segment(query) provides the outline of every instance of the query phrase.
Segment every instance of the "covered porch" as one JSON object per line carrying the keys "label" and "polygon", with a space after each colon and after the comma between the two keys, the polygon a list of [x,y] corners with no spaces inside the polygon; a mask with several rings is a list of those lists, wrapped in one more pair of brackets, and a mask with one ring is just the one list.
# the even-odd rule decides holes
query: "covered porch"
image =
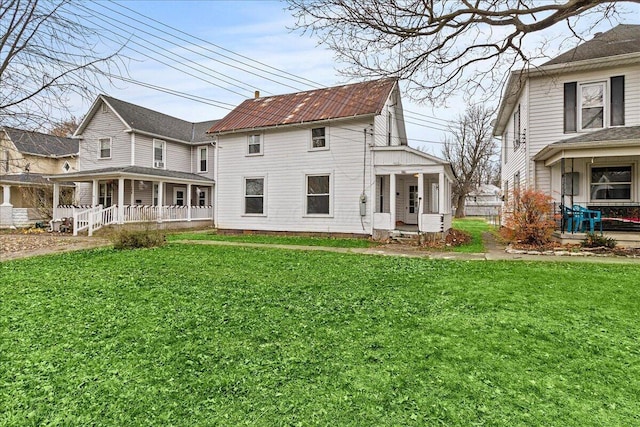
{"label": "covered porch", "polygon": [[[555,203],[565,209],[577,207],[595,212],[598,217],[597,231],[601,230],[615,233],[630,232],[634,235],[640,231],[640,162],[640,127],[605,129],[554,143],[548,146],[535,156],[537,170],[547,169],[550,176],[551,193]],[[568,233],[584,231],[572,229],[564,214],[558,224],[560,233]]]}
{"label": "covered porch", "polygon": [[64,179],[76,181],[76,197],[74,205],[60,205],[59,200],[59,185],[57,181],[61,176],[49,177],[54,182],[53,201],[53,219],[73,218],[72,227],[74,234],[86,230],[90,234],[104,225],[138,222],[186,222],[198,226],[207,221],[213,222],[213,198],[214,181],[196,174],[137,167],[125,167],[81,172],[64,175]]}
{"label": "covered porch", "polygon": [[[0,229],[5,228],[12,229],[16,228],[29,227],[41,222],[48,221],[52,213],[52,183],[39,174],[22,173],[20,174],[9,174],[0,176]],[[58,191],[63,200],[71,200],[73,196],[74,184],[65,181],[59,183]]]}
{"label": "covered porch", "polygon": [[374,147],[375,197],[373,220],[374,237],[393,236],[394,233],[408,232],[423,233],[444,233],[451,227],[452,219],[451,199],[452,175],[449,165],[445,161],[405,146],[395,147]]}

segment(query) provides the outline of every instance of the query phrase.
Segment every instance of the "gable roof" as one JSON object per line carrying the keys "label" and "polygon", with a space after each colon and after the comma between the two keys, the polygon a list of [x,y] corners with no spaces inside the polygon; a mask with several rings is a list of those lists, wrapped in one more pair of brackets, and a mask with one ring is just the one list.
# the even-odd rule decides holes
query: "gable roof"
{"label": "gable roof", "polygon": [[620,24],[612,29],[603,33],[596,33],[592,39],[581,44],[575,48],[563,53],[547,62],[542,66],[557,64],[574,62],[579,61],[640,52],[640,25],[624,24]]}
{"label": "gable roof", "polygon": [[208,133],[213,133],[217,134],[236,131],[312,122],[324,120],[379,114],[392,91],[396,85],[397,79],[393,78],[377,80],[275,96],[247,99],[211,128]]}
{"label": "gable roof", "polygon": [[194,144],[211,141],[205,132],[218,121],[212,120],[195,123],[190,122],[153,110],[105,95],[100,95],[96,100],[78,129],[75,135],[81,135],[91,118],[98,109],[103,101],[115,112],[126,127],[128,131],[134,131],[158,137]]}
{"label": "gable roof", "polygon": [[28,154],[47,157],[67,157],[78,154],[79,150],[78,141],[70,138],[56,136],[48,134],[7,127],[3,127],[3,129],[18,151],[24,154]]}

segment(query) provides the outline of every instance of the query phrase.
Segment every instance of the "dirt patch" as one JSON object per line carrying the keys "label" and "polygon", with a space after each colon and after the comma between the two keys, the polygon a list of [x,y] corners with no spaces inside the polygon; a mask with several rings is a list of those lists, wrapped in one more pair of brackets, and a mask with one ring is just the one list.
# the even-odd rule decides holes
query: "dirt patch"
{"label": "dirt patch", "polygon": [[16,232],[10,233],[0,233],[0,261],[22,258],[39,255],[91,248],[108,245],[108,241],[104,239],[90,237],[75,237],[67,234],[51,233],[36,233],[32,234]]}

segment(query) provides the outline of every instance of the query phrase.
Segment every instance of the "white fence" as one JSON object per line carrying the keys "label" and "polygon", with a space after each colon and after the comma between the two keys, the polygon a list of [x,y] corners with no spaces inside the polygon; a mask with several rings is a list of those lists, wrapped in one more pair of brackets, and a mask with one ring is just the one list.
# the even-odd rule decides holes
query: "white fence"
{"label": "white fence", "polygon": [[87,206],[80,207],[74,206],[57,206],[54,215],[58,218],[73,218],[73,231],[75,236],[81,231],[88,230],[89,236],[96,230],[109,224],[143,222],[161,222],[203,220],[213,220],[213,206],[160,206],[128,205],[122,206],[122,218],[118,206],[114,205],[103,209],[101,204],[95,207]]}

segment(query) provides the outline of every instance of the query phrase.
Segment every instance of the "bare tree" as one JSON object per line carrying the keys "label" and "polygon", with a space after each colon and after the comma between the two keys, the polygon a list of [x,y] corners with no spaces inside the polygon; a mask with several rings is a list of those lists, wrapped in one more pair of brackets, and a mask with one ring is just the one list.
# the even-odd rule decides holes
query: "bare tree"
{"label": "bare tree", "polygon": [[610,20],[624,11],[620,3],[638,3],[640,0],[559,0],[553,1],[521,0],[287,0],[291,11],[297,19],[296,28],[316,35],[337,54],[337,58],[347,64],[342,72],[349,76],[394,76],[409,80],[410,86],[408,93],[414,100],[441,104],[451,95],[462,89],[468,99],[499,94],[501,85],[509,71],[515,64],[526,68],[533,56],[544,56],[545,41],[539,42],[537,52],[529,52],[523,48],[525,38],[560,23],[567,25],[570,36],[566,41],[578,41],[589,35],[597,24]]}
{"label": "bare tree", "polygon": [[114,72],[120,72],[124,67],[116,52],[106,53],[99,52],[100,42],[98,32],[86,25],[86,21],[79,13],[77,0],[0,0],[0,121],[5,125],[33,129],[46,127],[47,121],[51,116],[58,117],[70,115],[66,106],[71,96],[94,97],[94,93],[99,87],[103,76],[107,78]]}
{"label": "bare tree", "polygon": [[50,134],[60,137],[70,137],[76,131],[80,124],[80,119],[72,115],[70,118],[62,120],[54,124],[54,125],[51,129]]}
{"label": "bare tree", "polygon": [[453,203],[456,208],[455,217],[464,217],[464,210],[465,198],[481,181],[491,174],[492,160],[497,151],[497,144],[492,135],[491,121],[495,110],[491,108],[478,105],[468,107],[464,114],[457,119],[454,124],[449,127],[450,138],[447,138],[443,147],[443,156],[451,165],[454,174],[453,193]]}

